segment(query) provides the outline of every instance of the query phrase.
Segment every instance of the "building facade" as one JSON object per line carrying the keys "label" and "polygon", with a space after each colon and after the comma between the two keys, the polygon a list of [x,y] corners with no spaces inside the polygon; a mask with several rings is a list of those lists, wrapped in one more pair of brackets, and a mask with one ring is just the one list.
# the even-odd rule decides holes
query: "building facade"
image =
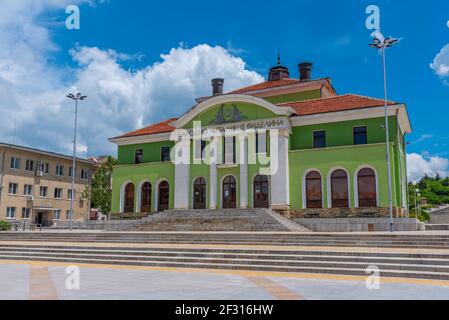
{"label": "building facade", "polygon": [[[311,79],[312,63],[299,64],[299,79],[290,78],[290,71],[279,64],[269,70],[268,81],[223,94],[223,79],[213,79],[211,97],[198,98],[195,106],[178,118],[173,118],[111,139],[118,147],[118,163],[113,172],[113,212],[156,212],[168,209],[265,208],[303,212],[313,212],[313,216],[332,215],[345,210],[356,213],[370,207],[376,212],[388,212],[388,185],[384,100],[351,94],[337,95],[329,78]],[[407,192],[405,134],[412,132],[405,104],[389,102],[388,107],[393,203],[396,213],[405,213],[407,208]]]}
{"label": "building facade", "polygon": [[90,161],[78,158],[76,164],[75,187],[72,191],[72,157],[20,146],[0,143],[0,220],[6,220],[12,222],[23,222],[31,224],[39,224],[43,226],[66,223],[70,218],[70,198],[74,197],[74,204],[73,221],[83,221],[88,218],[89,210],[89,201],[81,196],[89,184],[92,165]]}

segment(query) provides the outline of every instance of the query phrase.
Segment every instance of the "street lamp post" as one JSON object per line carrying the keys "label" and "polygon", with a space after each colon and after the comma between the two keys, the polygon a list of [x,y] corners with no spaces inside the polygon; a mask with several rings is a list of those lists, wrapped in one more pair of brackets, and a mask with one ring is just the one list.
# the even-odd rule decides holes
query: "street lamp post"
{"label": "street lamp post", "polygon": [[417,194],[418,198],[418,214],[417,218],[421,216],[421,193],[419,193]]}
{"label": "street lamp post", "polygon": [[78,104],[78,100],[82,101],[88,98],[75,90],[75,93],[69,93],[66,97],[75,101],[75,110],[74,131],[73,148],[72,173],[71,171],[72,177],[71,190],[70,209],[69,226],[71,232],[73,229],[73,212],[74,208],[75,190],[76,163],[76,151],[77,129],[77,124]]}
{"label": "street lamp post", "polygon": [[414,193],[415,207],[415,216],[417,228],[418,229],[419,220],[418,219],[418,198],[420,190],[418,189],[414,189]]}
{"label": "street lamp post", "polygon": [[391,167],[390,156],[389,129],[388,112],[387,82],[386,61],[386,49],[391,47],[400,40],[393,38],[385,38],[378,32],[374,33],[374,40],[372,44],[369,45],[372,47],[381,50],[382,58],[383,71],[384,81],[384,111],[385,119],[386,141],[386,155],[388,175],[388,190],[389,206],[390,228],[390,232],[394,232],[393,225],[394,224],[393,217],[393,208],[392,185]]}

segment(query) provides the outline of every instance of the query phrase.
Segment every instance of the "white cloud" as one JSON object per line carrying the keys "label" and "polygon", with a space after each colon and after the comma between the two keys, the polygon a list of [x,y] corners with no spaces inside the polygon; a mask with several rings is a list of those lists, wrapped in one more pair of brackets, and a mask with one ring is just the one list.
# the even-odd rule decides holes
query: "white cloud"
{"label": "white cloud", "polygon": [[417,144],[419,143],[433,138],[435,136],[432,134],[422,134],[418,139],[412,142],[412,144]]}
{"label": "white cloud", "polygon": [[416,153],[412,153],[407,155],[408,177],[409,181],[416,181],[420,180],[423,176],[427,175],[431,177],[435,177],[438,173],[441,177],[445,177],[449,176],[449,159],[438,157],[425,157]]}
{"label": "white cloud", "polygon": [[[52,66],[48,61],[51,54],[59,48],[51,39],[50,30],[34,22],[43,11],[50,9],[64,9],[67,4],[80,3],[84,1],[60,0],[16,1],[0,0],[0,103],[0,141],[11,142],[14,129],[14,119],[18,119],[16,143],[67,153],[71,151],[73,124],[73,105],[65,96],[74,86],[89,97],[79,105],[79,148],[89,154],[111,153],[116,149],[106,138],[167,118],[180,115],[194,104],[194,98],[211,94],[210,80],[215,77],[225,77],[225,89],[230,90],[262,81],[262,76],[246,69],[245,62],[220,46],[199,45],[192,48],[178,47],[161,56],[161,61],[135,71],[126,70],[122,65],[121,61],[141,56],[127,55],[111,50],[80,46],[69,51],[78,66],[74,71]],[[67,81],[66,74],[74,74],[73,80]]]}
{"label": "white cloud", "polygon": [[436,56],[430,66],[438,76],[443,77],[445,77],[449,76],[449,44],[446,44]]}

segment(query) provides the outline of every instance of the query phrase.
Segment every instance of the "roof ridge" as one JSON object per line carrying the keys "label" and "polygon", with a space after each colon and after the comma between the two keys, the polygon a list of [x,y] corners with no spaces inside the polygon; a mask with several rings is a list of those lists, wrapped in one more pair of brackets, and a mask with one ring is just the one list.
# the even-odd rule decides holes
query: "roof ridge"
{"label": "roof ridge", "polygon": [[[282,106],[288,106],[289,104],[296,103],[305,103],[313,101],[335,99],[351,96],[369,99],[374,100],[383,101],[383,99],[381,98],[370,97],[368,96],[357,94],[349,93],[348,93],[340,95],[327,97],[318,98],[303,100],[286,102],[280,103],[275,105]],[[397,104],[397,102],[390,100],[388,100],[389,103],[393,103]]]}
{"label": "roof ridge", "polygon": [[[288,80],[300,82],[300,80],[295,78],[283,78],[285,79],[281,79],[273,81],[266,80],[262,82],[257,83],[243,87],[230,91],[229,93],[237,92],[243,90],[256,86],[267,83],[275,83],[278,81],[284,81]],[[255,91],[257,90],[256,88]]]}
{"label": "roof ridge", "polygon": [[[356,96],[364,98],[373,99],[377,100],[384,101],[384,98],[376,98],[364,95],[358,94],[351,94],[349,95]],[[390,100],[386,100],[389,102],[391,102],[395,103],[397,102]]]}
{"label": "roof ridge", "polygon": [[333,96],[328,97],[314,98],[313,99],[301,100],[286,102],[275,104],[279,106],[286,105],[293,103],[309,102],[310,101],[324,100],[333,99],[346,96],[350,96],[354,94],[345,94],[341,95]]}

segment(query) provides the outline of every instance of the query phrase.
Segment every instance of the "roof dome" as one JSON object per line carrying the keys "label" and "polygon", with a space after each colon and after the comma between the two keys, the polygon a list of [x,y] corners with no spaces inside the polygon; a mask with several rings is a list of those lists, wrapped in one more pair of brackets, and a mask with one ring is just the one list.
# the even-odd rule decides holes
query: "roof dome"
{"label": "roof dome", "polygon": [[280,53],[278,51],[278,54],[277,65],[271,68],[270,67],[268,81],[274,81],[291,78],[290,77],[289,70],[287,67],[281,65]]}

